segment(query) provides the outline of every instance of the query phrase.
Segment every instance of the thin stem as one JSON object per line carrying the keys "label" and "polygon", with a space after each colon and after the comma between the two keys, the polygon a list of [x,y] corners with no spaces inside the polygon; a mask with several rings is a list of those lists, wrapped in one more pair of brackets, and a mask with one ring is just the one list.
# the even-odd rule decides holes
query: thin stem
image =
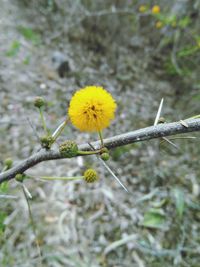
{"label": "thin stem", "polygon": [[196,119],[200,118],[200,114],[198,115],[196,115],[192,117],[186,119]]}
{"label": "thin stem", "polygon": [[47,135],[48,133],[48,132],[45,121],[42,108],[39,108],[40,116],[43,128],[46,133]]}
{"label": "thin stem", "polygon": [[30,221],[35,237],[35,241],[38,252],[40,262],[40,266],[42,267],[43,266],[42,263],[42,256],[40,246],[38,241],[36,227],[34,222],[32,213],[31,208],[29,201],[29,200],[25,191],[24,187],[22,186],[23,193],[25,197],[28,208],[29,215]]}
{"label": "thin stem", "polygon": [[78,155],[89,155],[98,154],[102,151],[99,149],[98,150],[92,151],[84,151],[78,150]]}
{"label": "thin stem", "polygon": [[99,136],[101,143],[101,147],[104,147],[103,136],[102,135],[102,131],[98,131]]}
{"label": "thin stem", "polygon": [[[55,177],[43,176],[38,177],[41,179],[48,180],[61,180],[66,181],[79,180],[84,178],[84,176],[70,177]],[[37,178],[35,177],[31,176],[34,178]]]}

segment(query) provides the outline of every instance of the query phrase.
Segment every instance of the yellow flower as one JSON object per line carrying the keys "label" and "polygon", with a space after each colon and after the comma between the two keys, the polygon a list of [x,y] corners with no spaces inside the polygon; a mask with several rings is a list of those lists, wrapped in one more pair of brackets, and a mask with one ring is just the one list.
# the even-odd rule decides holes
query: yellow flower
{"label": "yellow flower", "polygon": [[161,29],[163,27],[163,23],[161,21],[157,21],[155,25],[155,26],[157,29]]}
{"label": "yellow flower", "polygon": [[152,8],[152,10],[151,10],[153,14],[157,14],[160,13],[160,6],[156,5],[155,4]]}
{"label": "yellow flower", "polygon": [[111,121],[114,117],[116,108],[116,104],[110,93],[109,94],[106,90],[99,86],[88,86],[81,89],[75,93],[70,102],[68,113],[70,118],[73,125],[82,131],[98,132],[107,127],[108,127]]}
{"label": "yellow flower", "polygon": [[139,12],[143,13],[147,11],[148,9],[149,8],[145,5],[141,5],[140,7],[139,5]]}
{"label": "yellow flower", "polygon": [[94,169],[87,169],[84,173],[84,179],[87,183],[91,183],[96,182],[99,178],[98,174],[97,173]]}

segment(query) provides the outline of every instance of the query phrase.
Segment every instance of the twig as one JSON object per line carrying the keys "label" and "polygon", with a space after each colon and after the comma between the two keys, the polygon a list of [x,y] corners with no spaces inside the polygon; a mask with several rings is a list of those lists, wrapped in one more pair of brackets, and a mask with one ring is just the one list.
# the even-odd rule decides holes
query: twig
{"label": "twig", "polygon": [[[104,145],[108,148],[114,148],[137,142],[168,136],[184,133],[200,131],[200,118],[196,119],[190,119],[184,120],[188,123],[188,127],[184,127],[180,122],[166,123],[141,129],[111,137],[104,140]],[[10,180],[14,178],[16,174],[25,172],[28,169],[43,161],[54,160],[64,158],[58,150],[46,150],[42,149],[42,150],[34,154],[17,165],[10,169],[0,174],[0,183]],[[93,149],[87,144],[83,144],[79,146],[79,150],[87,151],[91,151]],[[97,141],[92,143],[95,148],[99,148],[101,142]]]}

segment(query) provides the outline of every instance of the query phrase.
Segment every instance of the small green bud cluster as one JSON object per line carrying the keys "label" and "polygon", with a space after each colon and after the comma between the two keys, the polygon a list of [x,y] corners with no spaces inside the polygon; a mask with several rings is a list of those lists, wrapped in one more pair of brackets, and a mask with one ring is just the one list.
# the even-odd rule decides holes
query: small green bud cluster
{"label": "small green bud cluster", "polygon": [[45,100],[41,97],[37,96],[34,100],[34,106],[40,109],[42,107],[45,105]]}
{"label": "small green bud cluster", "polygon": [[104,161],[108,161],[110,157],[109,153],[102,153],[101,155],[101,159]]}
{"label": "small green bud cluster", "polygon": [[6,160],[5,158],[4,164],[6,167],[6,169],[10,169],[11,168],[13,164],[13,160],[11,158],[7,158]]}
{"label": "small green bud cluster", "polygon": [[76,143],[76,142],[68,140],[69,141],[66,141],[61,144],[60,143],[59,150],[62,156],[66,157],[67,158],[75,157],[78,153],[78,147]]}
{"label": "small green bud cluster", "polygon": [[16,173],[15,180],[19,182],[23,182],[26,177],[26,175],[22,173],[23,174],[19,173],[17,175]]}
{"label": "small green bud cluster", "polygon": [[93,169],[87,169],[84,173],[84,180],[88,183],[92,183],[96,182],[99,178],[99,176],[98,176],[96,171]]}
{"label": "small green bud cluster", "polygon": [[50,149],[52,144],[53,144],[54,140],[54,138],[50,135],[44,135],[46,136],[42,136],[40,139],[41,144],[43,148],[48,149]]}
{"label": "small green bud cluster", "polygon": [[101,149],[100,156],[103,161],[108,161],[110,157],[109,152],[109,150],[105,147],[104,147]]}

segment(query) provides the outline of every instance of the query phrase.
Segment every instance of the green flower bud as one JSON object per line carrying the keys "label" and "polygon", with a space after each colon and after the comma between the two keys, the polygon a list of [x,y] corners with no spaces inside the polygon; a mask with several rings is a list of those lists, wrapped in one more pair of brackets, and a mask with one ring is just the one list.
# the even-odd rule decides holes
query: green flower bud
{"label": "green flower bud", "polygon": [[104,148],[101,148],[101,154],[105,153],[109,153],[109,151],[106,147],[102,147]]}
{"label": "green flower bud", "polygon": [[35,107],[40,108],[44,106],[45,104],[45,100],[41,97],[37,96],[34,101],[34,105]]}
{"label": "green flower bud", "polygon": [[84,179],[87,183],[91,183],[96,182],[99,178],[96,171],[93,169],[87,169],[84,173]]}
{"label": "green flower bud", "polygon": [[42,136],[40,139],[41,144],[43,148],[48,149],[50,149],[52,144],[53,144],[54,140],[54,138],[50,135],[44,135],[46,136]]}
{"label": "green flower bud", "polygon": [[158,124],[161,124],[166,122],[165,118],[164,117],[160,117],[158,121]]}
{"label": "green flower bud", "polygon": [[13,164],[13,160],[11,158],[7,158],[6,160],[5,158],[4,165],[8,168],[6,169],[10,169],[11,168]]}
{"label": "green flower bud", "polygon": [[76,143],[77,142],[72,141],[68,140],[70,141],[66,141],[61,144],[60,143],[59,150],[62,156],[67,157],[65,158],[70,158],[76,156],[78,153],[78,147]]}
{"label": "green flower bud", "polygon": [[108,161],[110,157],[109,154],[110,153],[102,153],[101,155],[101,159],[104,161]]}
{"label": "green flower bud", "polygon": [[23,174],[18,173],[15,177],[15,180],[19,182],[23,182],[26,176]]}

